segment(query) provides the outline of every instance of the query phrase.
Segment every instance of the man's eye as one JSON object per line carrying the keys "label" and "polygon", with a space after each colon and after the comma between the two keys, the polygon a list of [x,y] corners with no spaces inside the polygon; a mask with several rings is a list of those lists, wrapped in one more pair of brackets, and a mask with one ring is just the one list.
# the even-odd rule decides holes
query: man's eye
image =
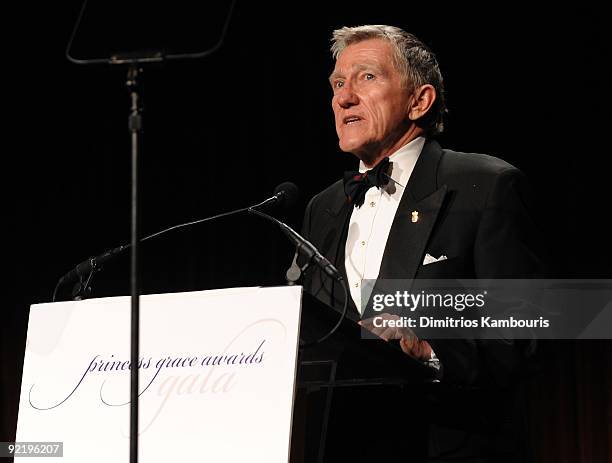
{"label": "man's eye", "polygon": [[367,80],[372,80],[376,77],[374,75],[370,73],[366,73],[364,77]]}
{"label": "man's eye", "polygon": [[333,88],[340,88],[344,86],[344,82],[342,81],[335,81],[333,86],[335,87]]}

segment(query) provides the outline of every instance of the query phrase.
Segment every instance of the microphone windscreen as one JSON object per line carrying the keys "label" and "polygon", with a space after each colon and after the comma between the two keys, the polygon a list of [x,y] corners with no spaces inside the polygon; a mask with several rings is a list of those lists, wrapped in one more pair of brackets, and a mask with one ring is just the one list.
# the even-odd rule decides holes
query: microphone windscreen
{"label": "microphone windscreen", "polygon": [[282,208],[288,209],[294,206],[297,202],[299,195],[299,189],[294,183],[290,182],[284,182],[277,186],[274,191],[274,195],[278,195],[279,199],[278,203]]}

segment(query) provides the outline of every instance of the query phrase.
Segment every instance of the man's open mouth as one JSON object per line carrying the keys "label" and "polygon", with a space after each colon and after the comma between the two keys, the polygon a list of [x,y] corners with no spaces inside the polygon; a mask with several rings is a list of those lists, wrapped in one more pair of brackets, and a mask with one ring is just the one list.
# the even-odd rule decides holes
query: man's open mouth
{"label": "man's open mouth", "polygon": [[363,120],[359,117],[350,115],[352,116],[348,116],[343,119],[343,123],[346,125],[350,125],[360,121]]}

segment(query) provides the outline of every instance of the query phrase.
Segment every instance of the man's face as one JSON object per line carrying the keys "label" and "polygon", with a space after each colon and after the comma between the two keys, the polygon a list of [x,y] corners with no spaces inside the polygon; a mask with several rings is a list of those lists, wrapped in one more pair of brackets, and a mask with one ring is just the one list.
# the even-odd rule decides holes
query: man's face
{"label": "man's face", "polygon": [[335,116],[335,123],[341,150],[354,153],[368,164],[392,153],[409,141],[408,134],[411,124],[408,118],[408,110],[411,98],[402,82],[402,76],[394,66],[392,46],[388,41],[381,39],[368,39],[346,47],[337,59],[334,71],[330,77],[333,93],[332,105]]}

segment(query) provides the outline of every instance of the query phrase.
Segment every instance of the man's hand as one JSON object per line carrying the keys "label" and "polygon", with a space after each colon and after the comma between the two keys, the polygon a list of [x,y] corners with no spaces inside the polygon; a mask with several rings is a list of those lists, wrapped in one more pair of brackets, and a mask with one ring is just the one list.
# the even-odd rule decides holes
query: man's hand
{"label": "man's hand", "polygon": [[[423,340],[419,340],[418,338],[410,328],[405,327],[383,326],[375,327],[373,318],[362,320],[358,323],[366,329],[386,341],[393,339],[399,339],[402,351],[414,358],[423,361],[427,361],[431,359],[432,349],[428,342]],[[383,321],[382,325],[385,325],[384,321],[396,321],[401,318],[396,315],[384,313],[376,317]]]}

